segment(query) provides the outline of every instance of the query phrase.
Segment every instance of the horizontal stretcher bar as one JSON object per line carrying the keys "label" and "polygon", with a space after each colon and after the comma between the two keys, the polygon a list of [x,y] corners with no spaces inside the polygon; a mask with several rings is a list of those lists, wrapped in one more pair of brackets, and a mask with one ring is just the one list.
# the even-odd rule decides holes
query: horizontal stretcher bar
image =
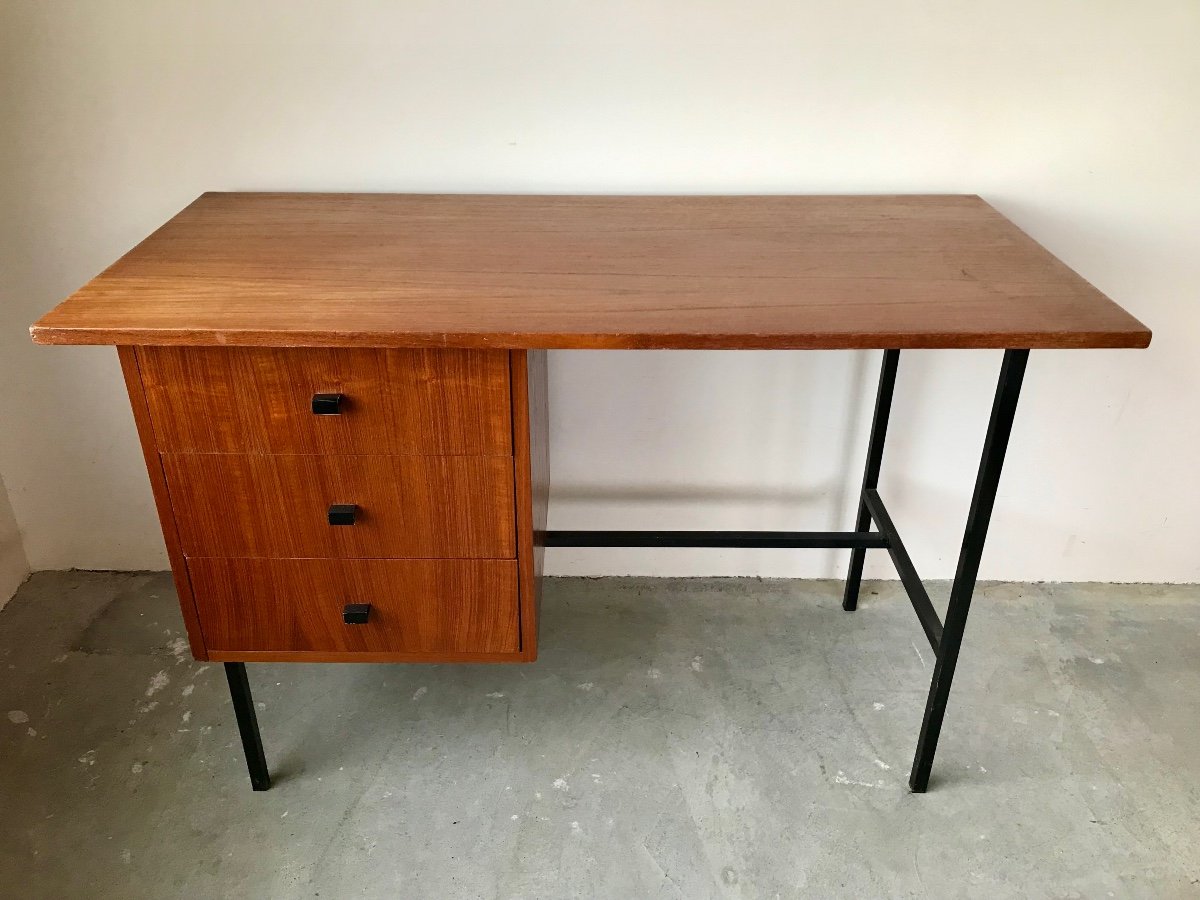
{"label": "horizontal stretcher bar", "polygon": [[688,548],[848,548],[887,549],[888,543],[885,534],[869,532],[783,532],[761,531],[640,531],[581,530],[558,530],[545,532],[545,545],[549,547],[661,547]]}

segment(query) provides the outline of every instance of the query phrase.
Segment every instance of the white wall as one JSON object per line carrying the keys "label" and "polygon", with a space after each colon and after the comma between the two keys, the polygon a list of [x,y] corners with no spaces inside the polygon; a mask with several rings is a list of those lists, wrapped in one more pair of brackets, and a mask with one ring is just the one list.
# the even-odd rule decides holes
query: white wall
{"label": "white wall", "polygon": [[30,571],[22,543],[18,526],[10,504],[3,480],[0,477],[0,609],[2,609],[28,575]]}
{"label": "white wall", "polygon": [[[0,14],[1,151],[0,460],[33,567],[160,567],[166,564],[113,351],[29,346],[24,328],[36,317],[205,189],[713,192],[978,192],[1156,330],[1151,351],[1034,353],[983,575],[1017,579],[1200,580],[1197,390],[1200,386],[1200,6],[1193,0],[1110,3],[1058,0],[883,2],[801,0],[566,2],[234,2],[9,0]],[[875,354],[556,354],[552,357],[554,526],[840,528],[849,524],[877,361]],[[951,574],[999,354],[912,353],[903,358],[883,489],[925,575]],[[841,574],[838,553],[554,552],[552,572]]]}

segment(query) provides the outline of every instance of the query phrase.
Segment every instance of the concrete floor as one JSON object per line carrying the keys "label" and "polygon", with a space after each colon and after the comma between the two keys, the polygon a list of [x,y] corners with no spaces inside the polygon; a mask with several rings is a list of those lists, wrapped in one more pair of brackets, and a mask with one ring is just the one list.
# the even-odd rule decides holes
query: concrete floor
{"label": "concrete floor", "polygon": [[546,588],[541,661],[529,666],[258,665],[249,667],[276,787],[264,795],[250,792],[221,667],[192,662],[166,574],[73,573],[36,574],[0,614],[0,895],[24,898],[252,897],[533,898],[1200,897],[1200,587],[990,584],[977,597],[930,793],[912,796],[905,787],[932,661],[915,618],[895,583],[867,584],[859,613],[844,614],[833,581],[555,579]]}

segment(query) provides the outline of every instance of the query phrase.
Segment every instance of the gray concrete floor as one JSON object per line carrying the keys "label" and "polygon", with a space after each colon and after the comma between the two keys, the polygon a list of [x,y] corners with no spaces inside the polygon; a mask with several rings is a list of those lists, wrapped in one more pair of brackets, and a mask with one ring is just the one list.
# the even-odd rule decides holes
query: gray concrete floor
{"label": "gray concrete floor", "polygon": [[546,587],[541,661],[529,666],[258,665],[249,667],[275,786],[268,794],[250,792],[221,667],[191,661],[166,574],[45,573],[34,576],[0,615],[0,895],[25,898],[393,897],[397,898],[1200,897],[1200,590],[1196,587],[992,584],[980,587],[929,794],[911,796],[905,785],[933,658],[896,583],[867,584],[859,613],[840,612],[838,583],[817,581],[554,579]]}

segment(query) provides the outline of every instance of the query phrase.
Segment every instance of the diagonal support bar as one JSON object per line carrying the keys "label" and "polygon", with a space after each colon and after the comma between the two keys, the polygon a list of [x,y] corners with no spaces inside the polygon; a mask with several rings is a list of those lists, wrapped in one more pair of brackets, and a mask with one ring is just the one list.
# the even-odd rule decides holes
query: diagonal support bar
{"label": "diagonal support bar", "polygon": [[[882,461],[884,445],[891,407],[900,351],[896,349],[889,349],[884,352],[868,448],[867,458],[855,529],[856,533],[868,531],[871,519],[864,499],[866,491],[877,487]],[[852,553],[845,586],[842,606],[845,611],[856,610],[865,558],[865,549],[855,549]]]}
{"label": "diagonal support bar", "polygon": [[970,508],[962,546],[945,619],[943,634],[930,688],[910,780],[911,791],[919,793],[926,791],[942,725],[994,503],[1029,353],[1028,349],[1011,349],[1005,351]]}
{"label": "diagonal support bar", "polygon": [[943,625],[890,516],[877,490],[870,489],[863,492],[863,501],[880,532],[887,538],[887,548],[926,636],[935,653],[939,652],[943,631]]}

